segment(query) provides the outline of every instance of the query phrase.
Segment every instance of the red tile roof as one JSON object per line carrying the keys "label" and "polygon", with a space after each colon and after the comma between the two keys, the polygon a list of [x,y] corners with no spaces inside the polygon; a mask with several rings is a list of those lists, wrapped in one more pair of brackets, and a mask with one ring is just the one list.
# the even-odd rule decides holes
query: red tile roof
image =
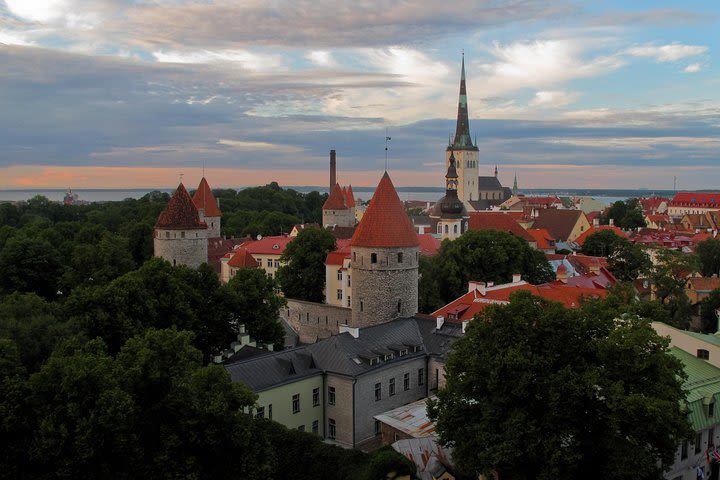
{"label": "red tile roof", "polygon": [[469,230],[493,230],[511,233],[530,242],[536,242],[534,237],[514,220],[513,217],[503,212],[474,212],[470,214],[469,225]]}
{"label": "red tile roof", "polygon": [[639,200],[641,204],[643,211],[648,212],[654,212],[660,207],[663,202],[669,202],[669,198],[657,197],[650,197],[646,198],[642,198]]}
{"label": "red tile roof", "polygon": [[343,210],[348,208],[346,205],[346,195],[343,191],[339,184],[335,184],[329,195],[322,208],[324,210]]}
{"label": "red tile roof", "polygon": [[351,246],[370,247],[413,247],[419,245],[418,237],[410,220],[400,200],[388,174],[386,171],[378,185],[367,209],[351,240]]}
{"label": "red tile roof", "polygon": [[601,225],[597,227],[591,227],[580,235],[580,236],[573,241],[582,247],[589,236],[602,230],[611,230],[617,235],[623,238],[628,238],[627,234],[619,228],[615,226],[605,225]]}
{"label": "red tile roof", "polygon": [[194,194],[192,199],[194,204],[198,210],[202,208],[204,209],[204,215],[207,217],[217,217],[221,216],[221,211],[205,177],[203,177],[199,185],[198,189]]}
{"label": "red tile roof", "polygon": [[336,239],[336,250],[329,252],[326,258],[325,265],[338,265],[342,266],[344,259],[349,259],[351,254],[350,243],[350,239]]}
{"label": "red tile roof", "polygon": [[681,192],[678,192],[673,198],[670,204],[672,206],[692,206],[708,208],[716,208],[720,209],[720,193]]}
{"label": "red tile roof", "polygon": [[432,256],[436,255],[439,249],[441,242],[442,241],[431,234],[424,233],[426,234],[418,234],[418,237],[420,245],[420,255],[428,256]]}
{"label": "red tile roof", "polygon": [[346,204],[348,208],[352,208],[356,205],[354,197],[354,193],[353,193],[351,185],[350,184],[347,188],[346,193]]}
{"label": "red tile roof", "polygon": [[207,225],[199,219],[198,211],[183,184],[181,182],[166,207],[161,213],[155,225],[155,229],[182,230],[206,229]]}
{"label": "red tile roof", "polygon": [[558,197],[552,196],[543,196],[539,197],[525,196],[524,199],[526,205],[541,206],[562,205],[561,201]]}
{"label": "red tile roof", "polygon": [[265,237],[260,240],[253,240],[243,243],[241,246],[247,249],[250,254],[255,255],[265,254],[280,255],[284,252],[286,246],[293,238],[283,235],[279,236],[273,236]]}
{"label": "red tile roof", "polygon": [[228,265],[232,267],[241,268],[253,268],[258,267],[258,261],[248,252],[246,248],[240,247],[235,252],[231,259],[229,260]]}
{"label": "red tile roof", "polygon": [[710,291],[720,288],[720,278],[714,277],[695,277],[689,279],[687,283],[687,289],[690,290],[699,291],[703,292]]}
{"label": "red tile roof", "polygon": [[571,286],[561,283],[550,283],[534,286],[523,281],[518,283],[511,283],[487,288],[484,294],[475,289],[432,313],[432,317],[444,316],[449,323],[459,323],[465,320],[472,320],[475,315],[482,312],[490,304],[508,304],[510,295],[516,291],[526,290],[535,295],[545,299],[562,303],[567,308],[578,308],[584,299],[591,298],[603,298],[607,296],[607,290],[597,286],[589,288]]}
{"label": "red tile roof", "polygon": [[535,240],[537,244],[537,248],[541,250],[551,249],[554,248],[554,244],[555,240],[554,238],[547,229],[531,228],[526,230]]}

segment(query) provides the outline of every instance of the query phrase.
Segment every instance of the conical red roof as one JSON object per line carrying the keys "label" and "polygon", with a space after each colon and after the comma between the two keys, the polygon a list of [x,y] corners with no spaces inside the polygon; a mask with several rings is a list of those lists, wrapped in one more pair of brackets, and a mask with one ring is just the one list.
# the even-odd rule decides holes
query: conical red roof
{"label": "conical red roof", "polygon": [[175,230],[205,229],[207,227],[205,223],[200,221],[198,212],[190,196],[182,183],[180,183],[170,200],[167,206],[161,213],[155,225],[155,228]]}
{"label": "conical red roof", "polygon": [[335,184],[322,208],[324,210],[336,210],[347,209],[345,201],[345,195],[342,190],[339,184]]}
{"label": "conical red roof", "polygon": [[241,247],[236,250],[232,258],[229,260],[228,265],[238,268],[253,268],[258,267],[258,262],[246,249]]}
{"label": "conical red roof", "polygon": [[418,237],[390,179],[386,171],[377,187],[369,205],[351,240],[351,246],[368,247],[406,247],[419,246]]}
{"label": "conical red roof", "polygon": [[218,217],[222,215],[216,200],[208,183],[203,176],[199,185],[198,189],[192,197],[193,202],[198,210],[202,208],[204,209],[204,215],[207,217]]}
{"label": "conical red roof", "polygon": [[354,197],[354,193],[353,193],[351,185],[350,184],[347,188],[346,193],[346,204],[348,208],[352,208],[356,205]]}

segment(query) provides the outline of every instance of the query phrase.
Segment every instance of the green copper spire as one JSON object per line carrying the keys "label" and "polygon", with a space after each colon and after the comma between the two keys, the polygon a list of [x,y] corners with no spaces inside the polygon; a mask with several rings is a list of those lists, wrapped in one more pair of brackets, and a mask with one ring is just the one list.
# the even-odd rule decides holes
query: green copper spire
{"label": "green copper spire", "polygon": [[464,61],[464,52],[463,54],[462,61],[460,87],[457,119],[455,136],[453,143],[448,149],[459,150],[477,150],[477,146],[473,144],[470,134],[469,129],[468,108],[467,103],[466,81]]}
{"label": "green copper spire", "polygon": [[517,175],[516,171],[515,173],[513,187],[513,194],[517,196],[518,190]]}

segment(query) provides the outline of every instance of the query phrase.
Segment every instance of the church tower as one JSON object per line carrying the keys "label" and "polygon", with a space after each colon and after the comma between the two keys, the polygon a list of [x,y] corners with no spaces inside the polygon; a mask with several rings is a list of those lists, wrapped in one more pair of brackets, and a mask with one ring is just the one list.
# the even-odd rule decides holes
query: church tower
{"label": "church tower", "polygon": [[454,240],[464,233],[468,228],[468,221],[469,217],[466,209],[463,203],[459,198],[457,193],[458,183],[458,175],[456,170],[454,153],[451,151],[450,161],[446,175],[446,194],[435,205],[430,213],[430,218],[438,218],[437,229],[437,233],[444,239]]}
{"label": "church tower", "polygon": [[458,197],[465,205],[469,212],[474,210],[469,202],[479,200],[478,167],[479,150],[470,137],[468,111],[464,59],[463,54],[458,109],[455,137],[447,147],[446,154],[446,167],[450,167],[450,157],[454,155],[458,177],[458,187],[457,191]]}
{"label": "church tower", "polygon": [[419,242],[418,237],[390,179],[389,175],[385,172],[360,223],[356,229],[351,241],[352,289],[351,306],[352,310],[351,327],[364,327],[387,322],[397,317],[413,316],[418,310],[418,284]]}
{"label": "church tower", "polygon": [[208,231],[206,223],[201,221],[197,210],[189,194],[181,182],[166,207],[161,213],[154,227],[154,256],[163,258],[173,265],[184,265],[195,268],[208,261]]}

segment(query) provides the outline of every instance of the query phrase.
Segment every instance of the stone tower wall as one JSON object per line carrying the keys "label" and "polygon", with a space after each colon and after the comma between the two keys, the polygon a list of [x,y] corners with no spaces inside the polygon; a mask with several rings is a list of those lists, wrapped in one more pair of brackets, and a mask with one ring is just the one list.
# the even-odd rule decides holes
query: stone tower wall
{"label": "stone tower wall", "polygon": [[207,238],[217,238],[221,236],[220,232],[221,228],[221,216],[206,217],[204,214],[204,208],[198,208],[198,213],[200,221],[207,223]]}
{"label": "stone tower wall", "polygon": [[345,208],[347,209],[335,210],[329,210],[323,209],[323,226],[330,226],[335,225],[343,227],[351,227],[355,226],[355,208]]}
{"label": "stone tower wall", "polygon": [[[352,282],[353,294],[351,299],[352,317],[352,327],[364,327],[387,322],[397,317],[409,317],[418,312],[418,275],[419,247],[376,248],[368,247],[352,247]],[[372,264],[372,254],[376,254],[377,262]],[[402,254],[402,262],[398,262],[398,254]],[[400,311],[398,311],[398,301],[400,301]]]}
{"label": "stone tower wall", "polygon": [[[458,175],[458,198],[465,203],[467,209],[469,200],[479,200],[478,174],[479,170],[479,152],[475,150],[454,150],[453,152],[456,162],[456,168]],[[446,153],[446,169],[449,164],[449,160],[451,152],[449,149]]]}
{"label": "stone tower wall", "polygon": [[206,229],[184,230],[176,230],[156,229],[154,232],[154,256],[163,258],[174,265],[185,265],[196,269],[200,264],[208,262],[208,233]]}

